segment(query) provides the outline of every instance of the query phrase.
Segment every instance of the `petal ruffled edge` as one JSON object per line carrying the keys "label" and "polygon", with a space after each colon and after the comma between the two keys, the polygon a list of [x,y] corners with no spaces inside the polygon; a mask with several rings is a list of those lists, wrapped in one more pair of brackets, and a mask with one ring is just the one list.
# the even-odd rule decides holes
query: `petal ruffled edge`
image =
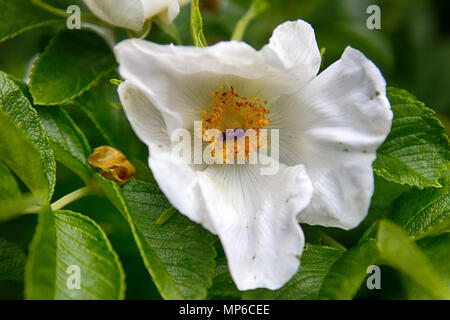
{"label": "petal ruffled edge", "polygon": [[393,115],[386,94],[386,83],[378,68],[358,50],[348,47],[343,54],[342,58],[328,68],[295,95],[281,98],[278,102],[282,108],[272,125],[282,127],[280,138],[280,150],[281,162],[291,165],[298,163],[304,164],[313,183],[314,193],[310,205],[297,216],[298,221],[304,223],[349,229],[356,227],[367,215],[374,187],[372,164],[376,157],[376,150],[384,141],[390,130]]}
{"label": "petal ruffled edge", "polygon": [[292,167],[281,166],[277,174],[270,176],[260,175],[259,166],[253,165],[224,165],[210,167],[199,174],[202,192],[210,218],[220,239],[226,254],[231,275],[239,290],[248,290],[262,287],[274,290],[280,288],[297,272],[304,244],[304,237],[301,229],[295,218],[296,214],[308,205],[312,195],[312,186],[304,167],[300,165]]}
{"label": "petal ruffled edge", "polygon": [[300,19],[299,20],[286,22],[278,26],[274,31],[269,43],[261,51],[267,62],[275,68],[286,71],[291,74],[292,80],[298,83],[298,89],[316,76],[319,71],[321,64],[321,55],[317,43],[314,30],[310,24]]}

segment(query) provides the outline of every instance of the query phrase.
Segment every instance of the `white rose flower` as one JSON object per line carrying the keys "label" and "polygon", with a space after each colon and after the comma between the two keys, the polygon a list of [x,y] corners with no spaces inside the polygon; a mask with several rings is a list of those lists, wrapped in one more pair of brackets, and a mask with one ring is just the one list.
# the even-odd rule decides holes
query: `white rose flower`
{"label": "white rose flower", "polygon": [[154,16],[158,15],[168,22],[172,22],[178,14],[180,10],[180,5],[184,5],[191,0],[82,0],[96,16],[112,25],[129,29],[136,31],[141,31],[146,20]]}
{"label": "white rose flower", "polygon": [[[120,97],[128,118],[136,133],[149,148],[149,165],[160,187],[175,208],[219,237],[224,247],[232,277],[240,291],[261,287],[276,289],[285,284],[298,270],[304,243],[303,233],[298,222],[347,229],[354,228],[366,217],[374,187],[372,163],[376,157],[376,149],[385,139],[391,127],[392,114],[386,94],[386,84],[378,68],[360,52],[348,46],[340,60],[318,75],[321,59],[312,27],[302,20],[281,24],[274,32],[269,44],[259,51],[242,42],[224,42],[205,48],[164,45],[133,39],[119,43],[115,48],[121,74],[127,81],[119,86]],[[235,164],[192,165],[172,155],[171,150],[176,143],[170,137],[177,128],[192,130],[194,122],[201,120],[208,126],[223,131],[225,123],[235,128],[248,129],[250,121],[258,129],[279,129],[279,171],[274,175],[260,175],[260,164]],[[244,101],[256,101],[259,106],[254,108],[242,106]],[[216,97],[225,97],[222,106]]]}

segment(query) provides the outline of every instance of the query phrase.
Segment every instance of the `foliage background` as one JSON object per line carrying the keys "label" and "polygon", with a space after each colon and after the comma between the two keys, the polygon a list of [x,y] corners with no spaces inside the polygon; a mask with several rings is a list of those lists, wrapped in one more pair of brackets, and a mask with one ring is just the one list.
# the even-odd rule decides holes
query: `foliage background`
{"label": "foliage background", "polygon": [[[404,88],[413,93],[428,106],[435,109],[448,130],[450,115],[450,26],[449,22],[450,4],[448,0],[386,0],[382,1],[368,0],[270,0],[270,9],[250,24],[243,40],[258,48],[266,44],[273,29],[282,22],[301,18],[313,24],[319,45],[326,48],[324,68],[338,59],[347,45],[361,50],[380,67],[390,86]],[[122,261],[127,277],[127,299],[157,299],[161,298],[144,266],[128,227],[118,212],[107,200],[96,197],[87,197],[68,206],[67,209],[83,213],[98,222],[107,234]],[[53,35],[59,31],[58,27],[46,27],[33,30],[0,44],[0,69],[20,79],[25,78],[36,52],[42,52]],[[229,39],[236,23],[250,6],[251,0],[203,0],[202,11],[204,18],[204,31],[209,44]],[[35,229],[37,216],[28,215],[0,225],[0,237],[19,244],[23,250],[27,250]],[[396,271],[388,267],[383,267],[383,281],[382,290],[358,292],[358,298],[378,298],[391,299],[404,297],[405,293]],[[115,120],[119,148],[131,158],[146,162],[146,149],[123,122]],[[90,120],[75,105],[67,105],[66,109],[88,137],[92,147],[108,144]],[[82,180],[58,163],[55,199],[83,186]],[[23,299],[23,283],[11,281],[0,281],[0,299]],[[382,14],[382,30],[372,30],[366,29],[366,8],[372,4],[379,4]],[[354,246],[361,235],[361,228],[350,232],[331,230],[330,234],[346,246]],[[189,44],[189,8],[185,7],[176,21],[184,43]],[[160,43],[168,43],[172,40],[155,25],[149,38]]]}

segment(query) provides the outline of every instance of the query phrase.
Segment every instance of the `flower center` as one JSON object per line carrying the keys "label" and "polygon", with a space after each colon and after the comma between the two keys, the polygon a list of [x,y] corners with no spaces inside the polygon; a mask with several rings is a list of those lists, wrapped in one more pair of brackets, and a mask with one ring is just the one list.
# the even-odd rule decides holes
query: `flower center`
{"label": "flower center", "polygon": [[[267,140],[266,135],[263,143],[260,140],[260,130],[265,129],[270,122],[268,116],[270,112],[266,107],[269,101],[255,97],[249,97],[242,96],[231,86],[218,86],[216,91],[211,93],[210,112],[202,109],[202,138],[210,144],[215,143],[215,144],[222,143],[224,159],[226,163],[232,158],[236,159],[241,155],[247,160],[253,151],[267,146]],[[219,130],[222,134],[221,139],[208,139],[207,131],[211,129]],[[235,142],[230,144],[230,140]]]}

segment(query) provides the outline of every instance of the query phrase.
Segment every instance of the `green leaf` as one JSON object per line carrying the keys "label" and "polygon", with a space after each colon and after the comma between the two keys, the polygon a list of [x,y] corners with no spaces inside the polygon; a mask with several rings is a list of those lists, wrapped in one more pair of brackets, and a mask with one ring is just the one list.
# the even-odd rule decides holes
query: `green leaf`
{"label": "green leaf", "polygon": [[302,300],[317,299],[323,281],[333,263],[346,251],[329,247],[323,247],[315,245],[307,245],[301,257],[301,265],[299,271],[282,288],[273,291],[265,289],[260,289],[244,292],[244,299],[266,299],[289,300]]}
{"label": "green leaf", "polygon": [[32,5],[30,0],[2,0],[0,3],[0,42],[4,41],[17,35],[25,31],[35,28],[59,22],[62,23],[64,20],[55,16],[40,8]]}
{"label": "green leaf", "polygon": [[177,210],[173,207],[172,206],[170,207],[164,211],[162,213],[155,222],[155,224],[160,225],[164,224],[167,222],[177,214]]}
{"label": "green leaf", "polygon": [[439,236],[432,237],[428,237],[420,240],[416,242],[417,245],[432,263],[434,268],[438,273],[444,281],[448,289],[450,289],[450,233],[446,233]]}
{"label": "green leaf", "polygon": [[33,206],[39,205],[39,199],[34,196],[28,195],[22,198],[22,195],[16,180],[12,173],[10,171],[4,164],[0,162],[0,223],[1,223],[21,215],[21,212],[27,208]]}
{"label": "green leaf", "polygon": [[156,180],[155,180],[151,171],[149,167],[138,159],[132,159],[131,161],[135,167],[136,169],[136,178],[139,180],[148,182],[152,183],[156,183]]}
{"label": "green leaf", "polygon": [[[416,243],[422,251],[433,264],[433,267],[443,280],[446,286],[450,291],[450,234],[448,233],[437,237],[430,237],[417,241]],[[405,287],[408,299],[415,300],[433,300],[434,298],[429,292],[410,277],[404,276],[402,278],[404,287]]]}
{"label": "green leaf", "polygon": [[3,203],[3,201],[15,201],[21,199],[21,192],[18,185],[16,180],[8,168],[4,164],[0,162],[0,203]]}
{"label": "green leaf", "polygon": [[100,81],[91,88],[76,99],[76,103],[81,107],[84,112],[94,124],[108,144],[116,148],[121,149],[117,142],[118,133],[122,119],[126,119],[119,101],[116,87],[103,79]]}
{"label": "green leaf", "polygon": [[118,185],[96,174],[94,178],[98,187],[103,191],[105,195],[122,214],[129,223],[135,240],[145,264],[151,276],[161,295],[165,299],[202,299],[206,297],[207,290],[211,285],[214,272],[214,261],[215,253],[212,235],[201,227],[179,213],[163,224],[156,224],[157,219],[171,206],[162,193],[155,184],[139,181],[130,181],[120,189]]}
{"label": "green leaf", "polygon": [[25,194],[20,199],[6,200],[0,201],[0,224],[7,221],[18,217],[24,215],[22,214],[30,213],[30,208],[37,211],[40,207],[42,203],[43,197],[38,195],[32,194]]}
{"label": "green leaf", "polygon": [[108,144],[124,152],[127,156],[141,154],[142,150],[146,151],[146,148],[134,133],[120,103],[116,87],[110,84],[108,75],[96,84],[89,90],[76,99],[77,103],[99,131]]}
{"label": "green leaf", "polygon": [[393,204],[398,198],[406,192],[412,190],[412,186],[397,184],[384,179],[376,175],[374,177],[374,184],[375,188],[374,193],[371,200],[371,207],[383,208],[387,208]]}
{"label": "green leaf", "polygon": [[371,240],[360,244],[348,250],[337,259],[330,268],[324,279],[320,289],[319,296],[320,299],[349,300],[353,298],[357,292],[367,275],[367,267],[374,264],[378,257],[378,249],[375,241]]}
{"label": "green leaf", "polygon": [[45,127],[50,137],[50,140],[57,160],[80,176],[86,184],[90,184],[92,173],[91,169],[87,160],[92,151],[86,138],[84,135],[67,113],[67,112],[60,108],[50,107],[38,107],[37,110],[41,120]]}
{"label": "green leaf", "polygon": [[0,127],[2,128],[0,131],[0,159],[14,171],[18,177],[20,177],[27,187],[34,193],[40,197],[47,198],[49,191],[48,182],[43,172],[41,159],[38,151],[26,134],[12,122],[8,115],[2,110],[0,110]]}
{"label": "green leaf", "polygon": [[194,45],[198,47],[207,47],[207,43],[203,32],[203,21],[200,10],[199,5],[199,0],[192,0],[191,5],[191,34],[192,40]]}
{"label": "green leaf", "polygon": [[250,22],[253,20],[269,8],[269,3],[265,0],[254,0],[251,5],[249,9],[244,16],[240,19],[235,28],[232,35],[231,40],[242,41],[245,31]]}
{"label": "green leaf", "polygon": [[[39,220],[35,235],[30,246],[30,251],[25,270],[25,299],[54,299],[58,300],[65,299],[123,299],[125,294],[125,277],[122,267],[118,258],[105,234],[97,224],[89,218],[78,213],[67,211],[57,211],[53,213],[47,207],[39,213]],[[71,265],[74,269],[79,268],[80,282],[80,289],[68,286],[74,273],[70,269]]]}
{"label": "green leaf", "polygon": [[[40,120],[37,113],[31,106],[29,101],[24,95],[19,87],[2,72],[0,72],[0,109],[2,112],[2,121],[0,137],[0,146],[3,150],[0,153],[0,159],[14,171],[22,180],[32,192],[42,194],[42,190],[46,190],[44,196],[51,198],[54,189],[56,177],[55,176],[56,164],[47,133]],[[43,173],[44,181],[40,178]],[[13,123],[5,124],[12,121]]]}
{"label": "green leaf", "polygon": [[51,42],[34,65],[31,75],[30,86],[32,95],[34,99],[34,103],[40,105],[54,105],[61,104],[75,98],[87,90],[98,80],[104,75],[116,67],[115,58],[110,48],[103,38],[91,31],[63,31],[56,36]]}
{"label": "green leaf", "polygon": [[23,94],[28,100],[32,105],[33,101],[30,91],[29,87],[26,82],[22,80],[17,78],[10,74],[7,74],[7,77],[14,82],[17,86],[21,90]]}
{"label": "green leaf", "polygon": [[44,207],[39,215],[39,219],[34,236],[29,248],[29,253],[25,268],[25,298],[30,299],[54,299],[55,295],[56,269],[57,239],[56,241],[56,229],[53,215],[50,208]]}
{"label": "green leaf", "polygon": [[438,180],[448,168],[450,151],[448,138],[445,134],[445,129],[435,116],[435,112],[427,107],[404,90],[389,88],[388,95],[394,115],[391,132],[384,143],[377,151],[377,158],[374,164],[374,170],[376,174],[392,182],[414,186],[422,189],[426,187],[440,187]]}
{"label": "green leaf", "polygon": [[7,241],[4,239],[0,238],[0,281],[3,280],[24,281],[23,280],[24,269],[26,257],[24,251],[15,244]]}
{"label": "green leaf", "polygon": [[444,282],[421,250],[403,233],[399,227],[388,221],[386,220],[380,222],[378,230],[378,246],[383,265],[384,263],[400,271],[409,277],[419,285],[428,291],[429,295],[436,299],[450,299],[450,291]]}
{"label": "green leaf", "polygon": [[450,178],[441,179],[442,188],[430,188],[423,190],[419,190],[415,189],[405,194],[396,201],[394,209],[388,217],[402,228],[408,235],[417,238],[426,236],[433,233],[437,233],[445,231],[449,231],[450,225]]}

